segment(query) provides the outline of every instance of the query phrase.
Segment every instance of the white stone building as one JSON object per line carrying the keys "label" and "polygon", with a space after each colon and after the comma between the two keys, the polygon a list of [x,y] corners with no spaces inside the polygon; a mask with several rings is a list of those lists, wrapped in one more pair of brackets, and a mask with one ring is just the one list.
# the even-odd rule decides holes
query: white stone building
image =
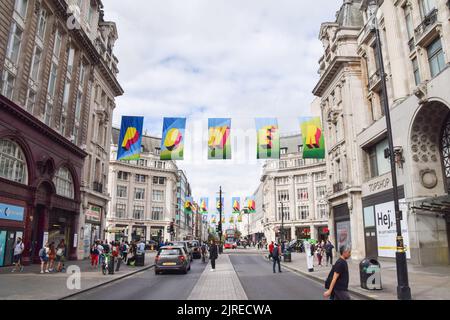
{"label": "white stone building", "polygon": [[324,44],[325,53],[321,60],[321,78],[313,92],[322,99],[321,107],[327,140],[329,185],[341,184],[329,197],[331,207],[330,226],[340,228],[331,232],[333,236],[339,235],[346,227],[356,253],[355,258],[366,256],[395,258],[395,225],[394,221],[391,170],[389,162],[383,154],[388,147],[379,68],[376,50],[375,34],[370,27],[376,17],[380,31],[385,72],[387,77],[387,89],[396,155],[397,179],[404,224],[402,228],[407,248],[407,256],[410,262],[420,264],[449,264],[450,200],[448,195],[450,171],[450,67],[450,12],[447,0],[363,1],[344,1],[336,22],[322,25],[320,37]]}
{"label": "white stone building", "polygon": [[178,169],[174,161],[160,161],[159,155],[161,139],[143,135],[141,159],[134,161],[117,161],[117,145],[119,130],[113,128],[110,166],[109,173],[109,190],[111,190],[111,200],[109,207],[107,221],[107,234],[108,240],[143,240],[148,241],[171,240],[171,236],[168,230],[171,222],[175,222],[176,218]]}
{"label": "white stone building", "polygon": [[[328,235],[328,205],[326,199],[326,168],[324,160],[308,159],[302,159],[302,138],[300,134],[280,137],[280,147],[281,153],[280,160],[269,160],[264,166],[260,184],[255,194],[257,210],[256,214],[251,215],[250,226],[250,234],[254,236],[255,240],[260,240],[263,236],[269,241],[279,240],[282,222],[281,208],[283,204],[285,240],[313,238],[318,239],[326,239]],[[247,234],[247,230],[242,230],[243,234]],[[243,224],[247,223],[245,216]]]}

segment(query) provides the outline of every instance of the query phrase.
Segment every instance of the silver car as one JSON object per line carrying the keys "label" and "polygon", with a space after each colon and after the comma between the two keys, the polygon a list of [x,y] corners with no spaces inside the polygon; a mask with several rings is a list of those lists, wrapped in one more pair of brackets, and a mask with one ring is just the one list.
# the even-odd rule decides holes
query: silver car
{"label": "silver car", "polygon": [[186,250],[181,246],[165,246],[160,248],[156,257],[155,258],[155,274],[157,275],[164,271],[180,271],[186,274],[191,268],[191,260]]}

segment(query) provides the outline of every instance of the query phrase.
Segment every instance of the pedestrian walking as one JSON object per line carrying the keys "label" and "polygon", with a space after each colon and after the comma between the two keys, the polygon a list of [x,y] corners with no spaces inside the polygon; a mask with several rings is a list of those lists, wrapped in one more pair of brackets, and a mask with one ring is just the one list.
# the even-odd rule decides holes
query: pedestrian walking
{"label": "pedestrian walking", "polygon": [[269,261],[272,257],[272,255],[274,248],[274,243],[273,240],[269,246]]}
{"label": "pedestrian walking", "polygon": [[211,271],[215,271],[215,262],[217,258],[218,260],[218,248],[214,240],[211,240],[210,250],[210,254],[211,266],[212,267]]}
{"label": "pedestrian walking", "polygon": [[56,270],[57,272],[61,272],[65,269],[64,266],[65,259],[66,253],[66,247],[64,239],[62,239],[58,245],[56,251],[56,261],[58,264]]}
{"label": "pedestrian walking", "polygon": [[119,271],[122,259],[119,243],[117,242],[113,242],[112,245],[112,256],[113,262],[112,266],[114,266],[114,261],[116,261],[116,267],[115,271],[117,272]]}
{"label": "pedestrian walking", "polygon": [[99,257],[100,253],[98,247],[99,245],[96,241],[91,247],[90,251],[91,263],[91,267],[96,268],[98,268],[99,261]]}
{"label": "pedestrian walking", "polygon": [[123,262],[126,263],[127,261],[128,250],[128,246],[127,242],[122,242],[121,250],[121,254]]}
{"label": "pedestrian walking", "polygon": [[50,272],[48,270],[48,258],[49,246],[48,242],[40,249],[39,253],[39,257],[41,262],[41,269],[40,273],[43,274],[44,272],[46,273]]}
{"label": "pedestrian walking", "polygon": [[326,298],[330,297],[330,300],[350,300],[350,296],[348,292],[349,276],[348,266],[347,261],[351,256],[351,248],[347,245],[340,247],[340,258],[336,262],[329,274],[324,285],[327,290],[324,294],[325,299]]}
{"label": "pedestrian walking", "polygon": [[98,251],[98,259],[99,261],[97,266],[102,266],[104,258],[104,246],[103,241],[99,241],[96,247],[96,248]]}
{"label": "pedestrian walking", "polygon": [[22,272],[24,267],[21,264],[22,256],[25,246],[20,237],[18,237],[17,242],[14,248],[13,257],[14,267],[11,272],[15,272],[17,268]]}
{"label": "pedestrian walking", "polygon": [[277,263],[278,265],[278,269],[280,274],[282,272],[281,269],[280,258],[282,254],[281,247],[280,245],[276,244],[275,243],[272,254],[273,264],[273,273],[276,273],[275,269],[276,265]]}
{"label": "pedestrian walking", "polygon": [[334,247],[330,240],[327,240],[327,242],[325,245],[326,263],[327,268],[330,263],[331,267],[333,264],[333,251]]}
{"label": "pedestrian walking", "polygon": [[50,272],[52,272],[54,271],[56,256],[56,252],[55,243],[53,242],[52,241],[49,247],[48,257],[49,259],[48,265],[48,269],[46,269]]}
{"label": "pedestrian walking", "polygon": [[322,260],[324,252],[324,250],[322,244],[323,243],[319,243],[316,247],[316,254],[318,261],[318,266],[322,267]]}

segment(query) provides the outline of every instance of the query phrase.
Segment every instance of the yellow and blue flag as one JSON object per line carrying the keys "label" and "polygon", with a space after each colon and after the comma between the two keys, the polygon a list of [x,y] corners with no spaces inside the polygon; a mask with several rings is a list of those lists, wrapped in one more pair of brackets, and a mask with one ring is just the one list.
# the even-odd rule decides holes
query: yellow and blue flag
{"label": "yellow and blue flag", "polygon": [[142,135],[143,123],[144,119],[143,117],[123,116],[122,119],[120,135],[119,134],[118,149],[117,160],[136,160],[140,158],[141,148]]}

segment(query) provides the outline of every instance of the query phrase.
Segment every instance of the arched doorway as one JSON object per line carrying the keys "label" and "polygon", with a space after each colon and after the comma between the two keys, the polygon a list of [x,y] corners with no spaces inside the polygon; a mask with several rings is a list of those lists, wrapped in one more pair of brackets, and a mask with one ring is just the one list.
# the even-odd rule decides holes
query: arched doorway
{"label": "arched doorway", "polygon": [[450,193],[450,114],[446,119],[444,123],[441,138],[441,155],[446,186],[447,192]]}

